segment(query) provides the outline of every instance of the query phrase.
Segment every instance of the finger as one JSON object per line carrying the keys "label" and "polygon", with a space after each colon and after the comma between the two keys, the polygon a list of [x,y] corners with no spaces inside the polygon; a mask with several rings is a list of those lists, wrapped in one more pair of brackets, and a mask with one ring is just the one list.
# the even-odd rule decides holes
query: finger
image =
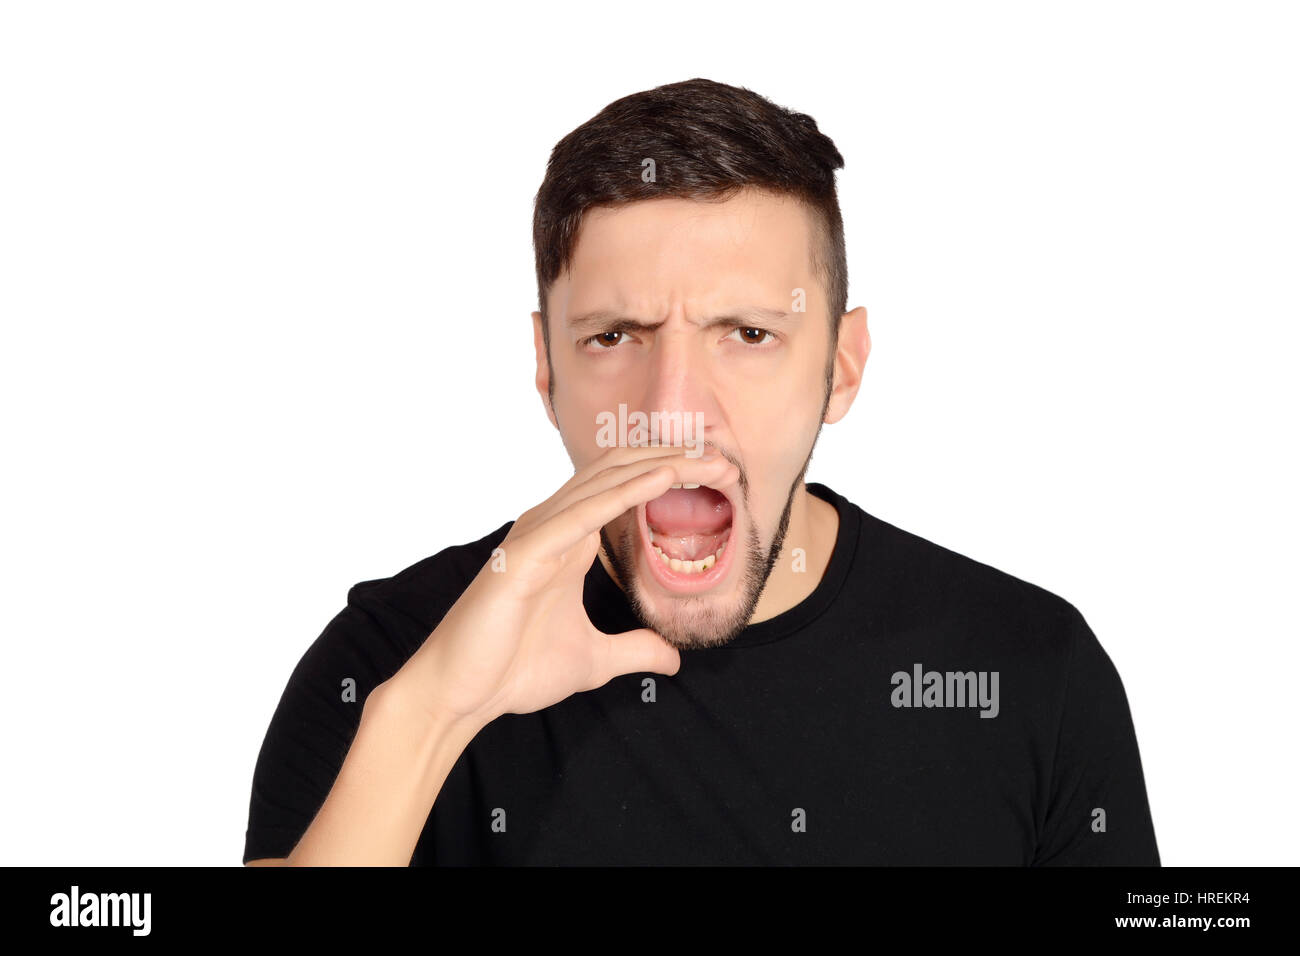
{"label": "finger", "polygon": [[[594,459],[575,471],[571,482],[581,484],[602,470],[632,461],[683,455],[689,450],[685,445],[619,445],[606,449]],[[710,454],[704,448],[698,454]]]}
{"label": "finger", "polygon": [[615,677],[627,674],[649,672],[671,676],[677,674],[681,663],[679,651],[656,632],[646,627],[618,634],[606,634],[593,629],[596,646],[595,661],[588,690],[602,686]]}
{"label": "finger", "polygon": [[727,474],[729,462],[720,455],[709,458],[692,458],[680,455],[658,457],[635,461],[605,469],[590,478],[584,483],[573,488],[564,496],[557,496],[536,510],[530,519],[537,523],[544,521],[581,499],[592,497],[626,481],[635,476],[665,465],[673,467],[677,476],[675,483],[694,483],[707,485],[721,480]]}
{"label": "finger", "polygon": [[704,470],[705,466],[693,462],[689,465],[675,461],[629,479],[590,497],[576,501],[524,535],[521,541],[533,539],[527,550],[537,560],[553,560],[621,514],[663,494],[675,483],[680,482],[679,471],[706,479],[715,486],[725,486],[739,478],[734,465],[724,460],[706,467],[721,470],[710,473]]}
{"label": "finger", "polygon": [[514,548],[534,560],[550,560],[555,559],[617,517],[641,503],[660,496],[674,483],[678,481],[676,469],[669,465],[660,465],[593,496],[575,501],[522,535]]}
{"label": "finger", "polygon": [[614,446],[578,470],[550,497],[526,513],[527,521],[521,516],[521,524],[531,525],[550,516],[575,500],[575,492],[596,477],[612,468],[642,462],[651,468],[654,462],[686,456],[684,446]]}

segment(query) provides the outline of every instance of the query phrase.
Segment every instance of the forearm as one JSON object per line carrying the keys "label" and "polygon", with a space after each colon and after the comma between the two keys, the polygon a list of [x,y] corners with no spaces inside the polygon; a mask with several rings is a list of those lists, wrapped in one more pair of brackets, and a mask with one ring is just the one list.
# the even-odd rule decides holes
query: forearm
{"label": "forearm", "polygon": [[400,673],[367,696],[356,735],[329,794],[310,826],[286,860],[285,865],[377,865],[408,866],[416,845],[447,775],[482,724],[439,717],[417,701],[409,673]]}

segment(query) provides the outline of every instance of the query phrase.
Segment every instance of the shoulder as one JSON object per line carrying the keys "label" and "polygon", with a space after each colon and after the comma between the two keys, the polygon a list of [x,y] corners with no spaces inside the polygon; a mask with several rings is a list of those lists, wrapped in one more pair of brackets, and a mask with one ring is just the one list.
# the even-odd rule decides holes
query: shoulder
{"label": "shoulder", "polygon": [[861,615],[874,639],[866,643],[876,651],[943,671],[951,669],[998,672],[1008,697],[1004,713],[1032,728],[1059,728],[1066,700],[1093,701],[1115,719],[1122,714],[1122,688],[1117,671],[1081,611],[1063,595],[861,511],[860,561],[855,562],[853,589],[858,592]]}
{"label": "shoulder", "polygon": [[361,581],[353,585],[348,591],[348,606],[376,613],[385,612],[399,616],[427,633],[435,627],[445,613],[489,560],[493,551],[505,537],[514,521],[509,521],[476,541],[449,546],[389,576]]}
{"label": "shoulder", "polygon": [[855,565],[855,587],[868,596],[867,607],[891,631],[935,631],[977,641],[981,648],[1053,658],[1063,668],[1082,637],[1091,635],[1079,609],[1060,594],[877,517],[859,508],[861,521],[860,560]]}
{"label": "shoulder", "polygon": [[508,522],[476,541],[449,546],[391,575],[361,581],[348,588],[346,605],[332,618],[302,656],[289,683],[334,681],[337,674],[352,675],[366,691],[391,676],[420,646],[490,558],[493,549],[503,540],[513,522]]}

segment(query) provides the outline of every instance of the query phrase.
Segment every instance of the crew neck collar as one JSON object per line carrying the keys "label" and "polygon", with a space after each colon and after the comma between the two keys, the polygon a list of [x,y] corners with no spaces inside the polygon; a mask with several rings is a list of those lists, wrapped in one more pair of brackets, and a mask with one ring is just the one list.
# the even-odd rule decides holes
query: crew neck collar
{"label": "crew neck collar", "polygon": [[[692,649],[689,653],[716,653],[771,643],[789,636],[804,628],[828,609],[839,594],[852,566],[860,537],[861,523],[860,509],[822,483],[806,482],[808,492],[835,506],[839,518],[836,538],[829,563],[814,591],[797,604],[772,618],[750,625],[728,643],[719,647]],[[588,608],[611,609],[609,619],[595,622],[603,631],[619,632],[645,626],[634,615],[623,591],[611,577],[597,556],[586,578]]]}

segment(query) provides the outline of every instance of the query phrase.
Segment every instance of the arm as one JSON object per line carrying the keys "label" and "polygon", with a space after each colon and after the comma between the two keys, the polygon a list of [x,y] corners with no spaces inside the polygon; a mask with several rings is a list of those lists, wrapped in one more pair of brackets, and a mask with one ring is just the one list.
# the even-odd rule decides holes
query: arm
{"label": "arm", "polygon": [[415,676],[405,668],[377,688],[366,699],[356,737],[319,813],[282,865],[408,865],[422,830],[448,773],[482,725],[476,720],[440,714],[416,702],[438,699],[433,688],[407,687]]}
{"label": "arm", "polygon": [[1126,693],[1115,666],[1082,616],[1072,608],[1070,615],[1069,662],[1052,776],[1051,794],[1034,864],[1059,866],[1108,865],[1160,866],[1160,859],[1147,796],[1140,753]]}
{"label": "arm", "polygon": [[[680,448],[619,448],[579,472],[555,495],[517,519],[502,543],[503,564],[484,566],[419,647],[387,680],[373,685],[349,740],[346,710],[338,714],[323,689],[340,673],[330,653],[304,661],[282,700],[257,765],[252,804],[262,818],[249,832],[248,865],[409,865],[437,797],[454,765],[479,730],[503,713],[528,714],[626,673],[677,673],[681,656],[660,635],[644,628],[613,636],[596,630],[583,606],[583,581],[599,549],[599,528],[617,516],[663,493],[675,482],[735,482],[739,473],[724,457],[684,458]],[[286,857],[273,857],[265,850],[285,847],[300,833]],[[315,727],[326,727],[325,743],[313,738]],[[351,609],[339,624],[353,621],[360,608]]]}

